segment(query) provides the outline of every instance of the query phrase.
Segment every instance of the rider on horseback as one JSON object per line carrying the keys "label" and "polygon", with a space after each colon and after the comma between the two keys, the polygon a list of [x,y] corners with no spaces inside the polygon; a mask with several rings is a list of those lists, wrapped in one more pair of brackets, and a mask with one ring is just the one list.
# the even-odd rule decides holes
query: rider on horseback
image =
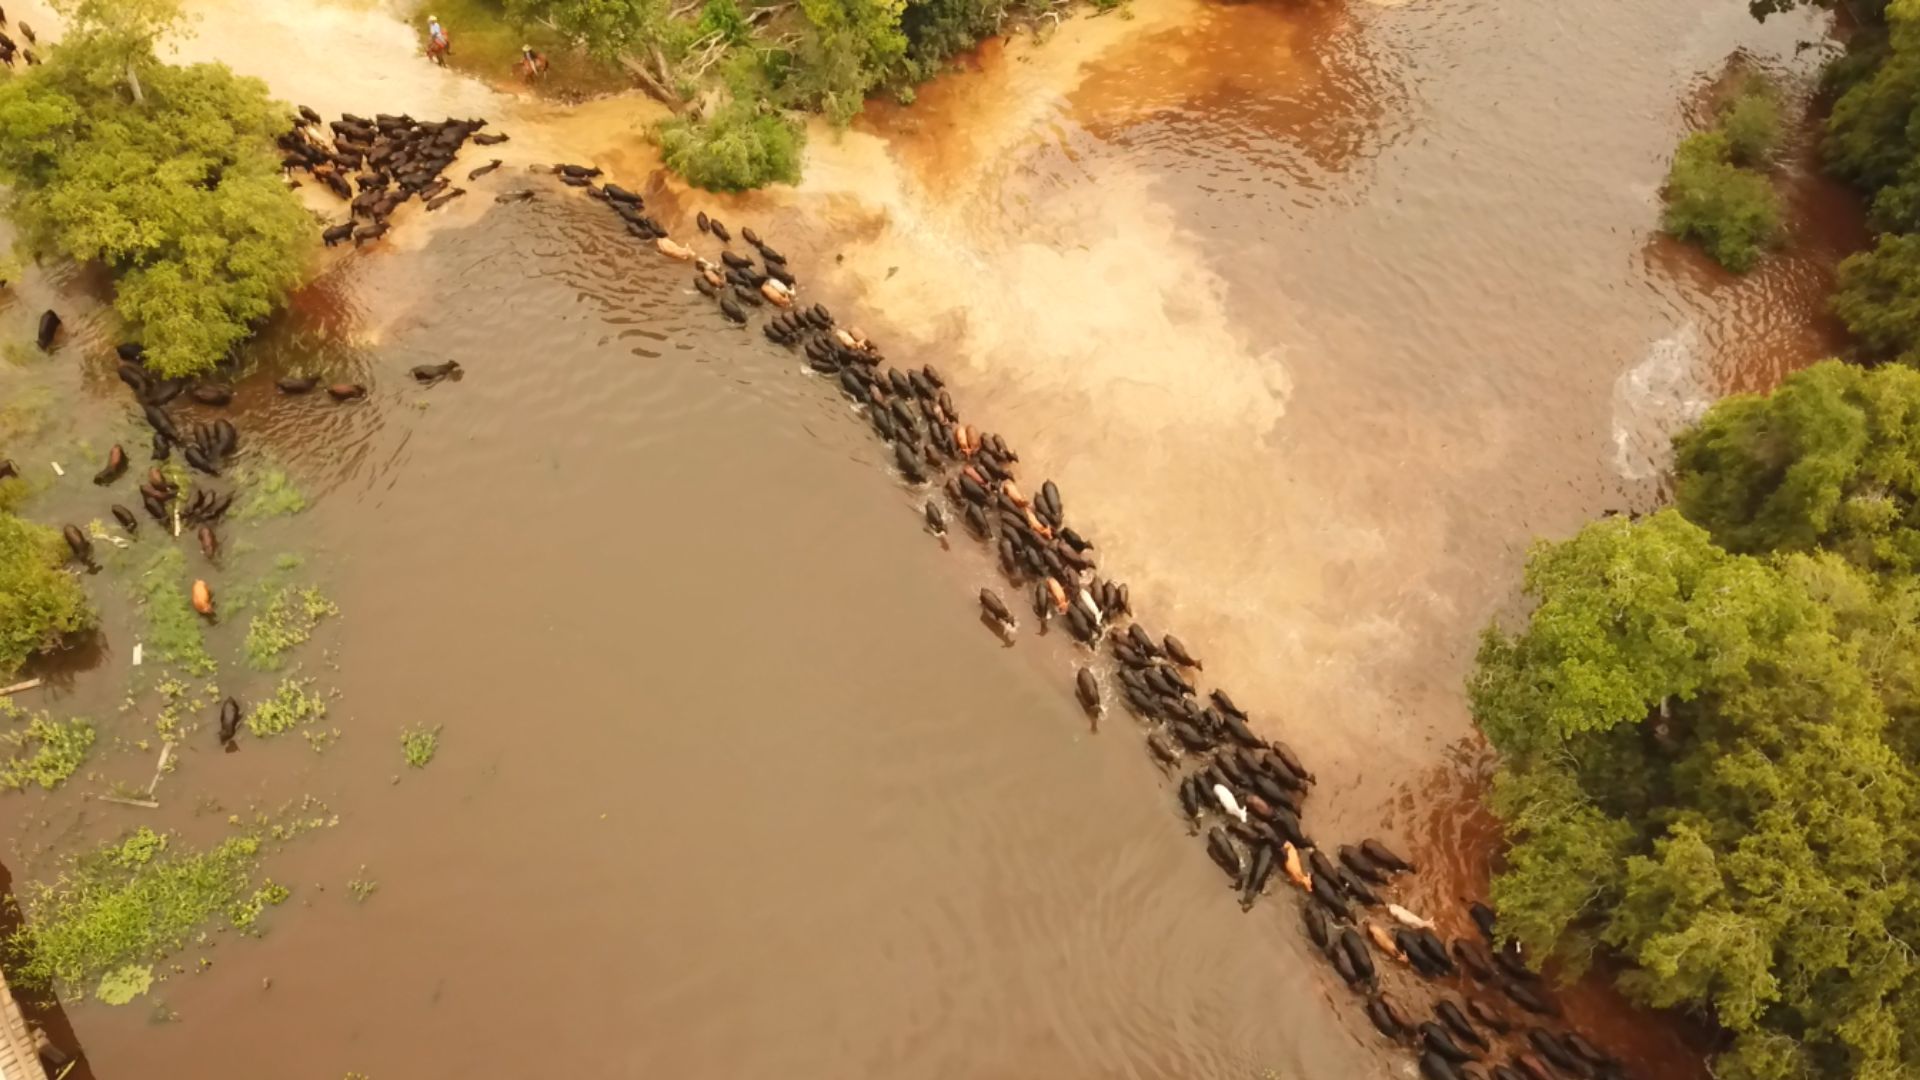
{"label": "rider on horseback", "polygon": [[531,80],[543,77],[548,67],[547,58],[542,54],[532,49],[530,45],[523,44],[521,54],[520,69],[524,78]]}
{"label": "rider on horseback", "polygon": [[429,14],[429,39],[427,51],[429,58],[438,63],[443,62],[441,57],[450,52],[450,42],[447,34],[435,16]]}

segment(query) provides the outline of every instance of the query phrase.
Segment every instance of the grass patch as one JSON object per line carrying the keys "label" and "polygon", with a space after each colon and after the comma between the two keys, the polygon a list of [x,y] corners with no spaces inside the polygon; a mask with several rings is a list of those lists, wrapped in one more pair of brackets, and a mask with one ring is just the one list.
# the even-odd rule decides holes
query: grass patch
{"label": "grass patch", "polygon": [[245,641],[245,649],[249,665],[257,670],[274,671],[280,669],[285,653],[310,639],[312,633],[322,619],[339,613],[339,608],[315,587],[298,588],[288,585],[275,594],[265,610],[251,619]]}
{"label": "grass patch", "polygon": [[326,715],[326,703],[319,694],[311,692],[312,680],[301,680],[289,678],[280,683],[273,698],[254,707],[246,716],[244,722],[251,734],[264,738],[286,733],[301,725],[318,719]]}
{"label": "grass patch", "polygon": [[437,753],[440,726],[430,728],[420,727],[403,729],[400,740],[404,760],[411,768],[420,769],[426,767]]}
{"label": "grass patch", "polygon": [[142,827],[127,837],[80,856],[55,882],[31,884],[20,896],[23,925],[0,944],[9,976],[28,989],[56,993],[68,1001],[82,1000],[103,975],[137,965],[150,964],[185,946],[194,932],[222,913],[245,913],[251,876],[259,858],[260,840],[251,836],[233,837],[204,851],[181,850],[170,837]]}
{"label": "grass patch", "polygon": [[[514,21],[497,0],[433,0],[413,5],[412,25],[424,54],[427,37],[427,14],[437,15],[450,38],[451,51],[447,59],[449,68],[470,74],[497,85],[504,83],[530,88],[542,96],[573,100],[632,89],[632,79],[615,65],[598,61],[579,50],[564,36],[539,23]],[[522,44],[528,44],[548,58],[551,65],[545,77],[536,83],[526,83],[516,70]]]}
{"label": "grass patch", "polygon": [[194,675],[211,675],[218,667],[206,650],[202,624],[191,603],[185,555],[179,547],[168,546],[161,549],[147,564],[135,586],[136,599],[140,602],[147,623],[146,648],[164,663],[173,664]]}
{"label": "grass patch", "polygon": [[0,735],[0,744],[12,745],[14,752],[6,761],[0,761],[0,789],[23,790],[31,784],[46,790],[52,790],[71,777],[86,760],[96,739],[95,730],[89,721],[79,718],[56,722],[46,712],[33,716],[25,730]]}
{"label": "grass patch", "polygon": [[278,463],[268,462],[243,472],[237,479],[247,488],[247,494],[234,510],[232,516],[241,521],[254,521],[275,517],[293,516],[306,509],[309,504],[308,498]]}

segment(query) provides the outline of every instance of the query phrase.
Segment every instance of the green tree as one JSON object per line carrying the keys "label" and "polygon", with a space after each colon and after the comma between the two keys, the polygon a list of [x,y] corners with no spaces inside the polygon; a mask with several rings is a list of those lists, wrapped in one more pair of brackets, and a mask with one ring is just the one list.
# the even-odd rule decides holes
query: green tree
{"label": "green tree", "polygon": [[998,31],[1008,8],[1007,0],[909,0],[901,13],[900,28],[907,41],[906,65],[912,78],[923,79],[932,77],[947,58],[971,48],[980,41]]}
{"label": "green tree", "polygon": [[1773,394],[1733,396],[1716,405],[1696,428],[1677,437],[1677,503],[1687,517],[1710,530],[1718,544],[1737,552],[1834,550],[1865,569],[1911,573],[1920,569],[1920,372],[1900,366],[1869,371],[1830,360],[1789,377]]}
{"label": "green tree", "polygon": [[1470,689],[1476,715],[1502,759],[1493,797],[1512,844],[1494,888],[1504,933],[1579,970],[1601,949],[1626,962],[1621,988],[1649,1006],[1702,1008],[1737,1038],[1716,1066],[1720,1076],[1894,1077],[1920,1069],[1920,965],[1899,943],[1920,932],[1920,835],[1915,828],[1920,789],[1878,687],[1887,649],[1911,637],[1911,600],[1889,606],[1873,577],[1831,553],[1755,556],[1727,552],[1672,510],[1639,522],[1601,520],[1568,542],[1539,546],[1529,560],[1526,589],[1539,603],[1520,634],[1489,633]]}
{"label": "green tree", "polygon": [[1829,170],[1870,193],[1899,182],[1914,158],[1914,143],[1908,127],[1920,98],[1920,4],[1914,0],[1894,0],[1886,8],[1887,32],[1884,41],[1874,44],[1869,55],[1877,61],[1865,77],[1856,78],[1835,103],[1828,120],[1822,155]]}
{"label": "green tree", "polygon": [[1745,272],[1756,264],[1764,250],[1777,242],[1781,229],[1781,210],[1778,196],[1766,177],[1733,164],[1731,144],[1726,134],[1717,131],[1696,133],[1682,142],[1671,165],[1664,193],[1663,230],[1679,239],[1699,243],[1718,263],[1735,272]]}
{"label": "green tree", "polygon": [[11,676],[30,655],[58,644],[62,637],[88,629],[94,622],[93,613],[77,580],[62,569],[68,551],[60,535],[52,530],[23,520],[0,508],[0,677]]}
{"label": "green tree", "polygon": [[76,23],[44,64],[0,86],[0,179],[12,190],[7,207],[34,249],[107,265],[117,278],[116,310],[139,327],[151,367],[166,375],[202,372],[221,362],[302,280],[314,238],[313,221],[279,178],[273,138],[286,127],[286,110],[269,98],[263,85],[217,65],[173,66],[153,58],[152,42],[171,23],[170,6],[157,0],[80,0],[70,8]]}
{"label": "green tree", "polygon": [[158,64],[154,50],[161,36],[177,29],[185,17],[179,0],[56,0],[53,6],[77,29],[97,35],[86,59],[97,67],[91,74],[102,82],[122,81],[135,104],[145,102],[140,75]]}
{"label": "green tree", "polygon": [[1881,235],[1872,249],[1854,254],[1841,262],[1836,275],[1836,289],[1831,302],[1834,311],[1854,336],[1859,349],[1869,358],[1893,360],[1911,366],[1920,366],[1920,235],[1890,233]]}
{"label": "green tree", "polygon": [[877,85],[898,71],[906,55],[907,41],[899,28],[905,0],[801,0],[801,7],[813,31],[799,49],[803,93],[837,125],[844,125],[860,112],[867,94]]}
{"label": "green tree", "polygon": [[659,0],[507,0],[507,10],[510,16],[523,21],[546,21],[574,39],[595,56],[614,61],[640,53],[665,40],[669,9]]}

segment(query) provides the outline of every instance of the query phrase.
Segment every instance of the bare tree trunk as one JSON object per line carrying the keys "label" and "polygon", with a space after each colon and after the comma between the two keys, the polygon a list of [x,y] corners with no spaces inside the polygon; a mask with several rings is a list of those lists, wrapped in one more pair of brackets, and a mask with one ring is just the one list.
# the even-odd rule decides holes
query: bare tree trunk
{"label": "bare tree trunk", "polygon": [[629,55],[623,55],[618,59],[621,64],[641,85],[648,94],[666,106],[677,115],[685,109],[685,103],[649,71],[641,61]]}
{"label": "bare tree trunk", "polygon": [[143,91],[137,73],[134,62],[129,60],[126,66],[126,77],[134,103],[143,105],[144,101]]}

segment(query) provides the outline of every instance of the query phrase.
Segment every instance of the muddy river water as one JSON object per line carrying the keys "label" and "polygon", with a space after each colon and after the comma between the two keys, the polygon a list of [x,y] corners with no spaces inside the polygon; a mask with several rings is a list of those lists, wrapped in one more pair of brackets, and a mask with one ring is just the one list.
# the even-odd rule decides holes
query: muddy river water
{"label": "muddy river water", "polygon": [[[309,663],[333,692],[340,742],[320,756],[292,743],[189,753],[170,784],[195,793],[158,814],[39,796],[9,797],[7,862],[31,878],[58,842],[153,822],[206,832],[226,809],[311,795],[342,817],[270,864],[295,895],[262,941],[218,944],[211,969],[162,984],[165,1013],[84,1005],[70,1015],[99,1077],[440,1077],[1298,1077],[1407,1075],[1302,939],[1292,898],[1238,911],[1122,712],[1094,734],[1071,699],[1070,654],[1055,637],[1006,648],[977,622],[972,595],[992,574],[969,540],[934,541],[852,412],[790,354],[727,324],[598,205],[551,186],[533,204],[493,206],[530,161],[589,158],[635,188],[651,173],[643,102],[540,105],[423,66],[403,25],[382,8],[211,0],[185,55],[217,57],[326,112],[484,115],[515,136],[495,185],[333,267],[262,349],[372,383],[365,408],[292,407],[260,377],[244,385],[234,419],[318,496],[304,515],[264,526],[258,553],[297,543],[344,612]],[[879,338],[894,361],[939,363],[964,410],[1017,446],[1033,480],[1050,475],[1138,609],[1191,642],[1264,729],[1287,737],[1318,770],[1314,829],[1391,837],[1430,862],[1410,900],[1437,912],[1484,879],[1488,824],[1469,809],[1484,766],[1460,690],[1480,627],[1513,605],[1524,546],[1602,511],[1657,501],[1666,435],[1722,392],[1762,387],[1836,347],[1821,307],[1834,261],[1859,239],[1846,200],[1810,176],[1795,180],[1792,245],[1746,280],[1731,280],[1652,236],[1660,175],[1700,93],[1733,52],[1806,84],[1825,28],[1812,16],[1753,23],[1740,2],[1570,5],[1507,0],[1233,4],[1135,0],[1130,11],[987,47],[903,106],[876,103],[849,134],[816,133],[800,189],[726,199],[656,194],[663,218],[708,208],[786,248],[806,287]],[[100,318],[78,323],[55,391],[84,419],[119,408]],[[1648,1075],[1694,1075],[1681,1034],[1627,1015],[1600,996],[1579,1006]],[[98,709],[122,693],[126,644],[109,632],[96,663],[35,704]],[[444,725],[441,757],[397,783],[393,732],[412,722]],[[84,294],[88,281],[34,279],[0,316],[14,340],[45,297]],[[449,357],[466,378],[421,392],[404,370]],[[358,867],[380,887],[364,904],[343,895]],[[337,58],[327,66],[286,63],[296,44]]]}

